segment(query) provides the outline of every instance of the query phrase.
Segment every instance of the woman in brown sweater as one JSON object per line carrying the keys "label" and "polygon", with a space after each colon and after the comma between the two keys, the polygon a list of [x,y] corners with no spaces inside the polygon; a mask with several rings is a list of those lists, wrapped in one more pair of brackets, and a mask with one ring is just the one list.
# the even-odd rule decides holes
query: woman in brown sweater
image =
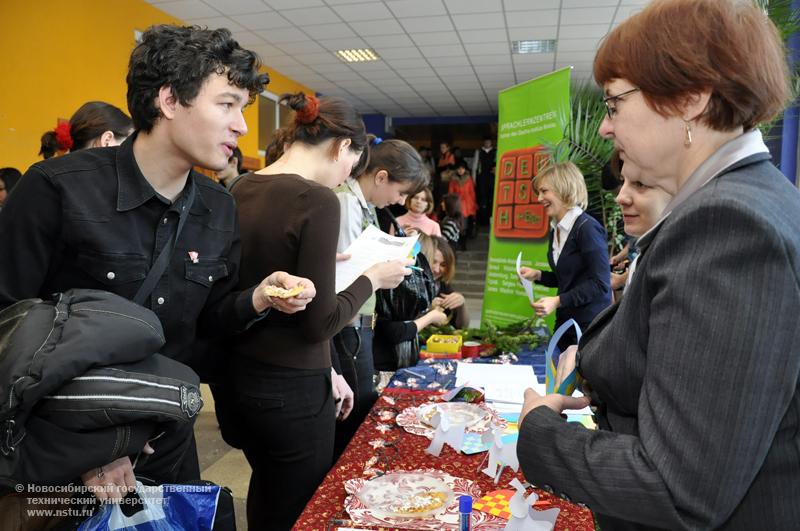
{"label": "woman in brown sweater", "polygon": [[262,278],[264,271],[282,270],[312,280],[318,293],[303,313],[292,317],[272,312],[236,339],[233,376],[236,398],[244,435],[242,447],[253,470],[247,500],[248,523],[252,529],[290,529],[332,463],[336,410],[329,341],[354,315],[375,289],[396,287],[410,270],[405,267],[410,261],[385,262],[372,267],[339,294],[335,293],[335,265],[340,216],[339,204],[332,189],[365,165],[368,158],[366,134],[362,120],[353,107],[342,99],[296,95],[281,98],[296,112],[295,120],[283,133],[288,146],[281,157],[262,170],[244,176],[233,189],[240,216],[243,255],[240,281],[244,285],[251,285],[250,278]]}

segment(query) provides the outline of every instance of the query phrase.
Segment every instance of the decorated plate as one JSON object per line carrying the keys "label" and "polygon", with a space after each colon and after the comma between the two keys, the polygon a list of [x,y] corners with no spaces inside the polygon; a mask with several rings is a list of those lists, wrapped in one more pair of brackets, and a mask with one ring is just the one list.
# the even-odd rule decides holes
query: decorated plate
{"label": "decorated plate", "polygon": [[[467,479],[453,477],[440,470],[430,470],[394,471],[370,480],[359,478],[345,481],[345,490],[349,495],[345,501],[345,508],[355,524],[362,526],[394,527],[423,530],[454,530],[458,528],[458,500],[461,495],[469,495],[478,500],[482,494],[478,485]],[[502,518],[478,511],[473,511],[473,530],[502,530],[508,522]]]}
{"label": "decorated plate", "polygon": [[432,419],[438,408],[442,413],[446,415],[451,425],[456,424],[466,424],[466,432],[483,433],[489,430],[492,423],[502,428],[506,427],[507,421],[498,416],[497,412],[483,403],[478,404],[458,402],[435,402],[416,407],[409,407],[403,410],[396,418],[397,424],[404,428],[407,432],[432,438],[436,429],[431,424]]}
{"label": "decorated plate", "polygon": [[450,425],[459,424],[464,424],[467,428],[475,425],[486,419],[491,415],[491,411],[481,408],[477,405],[472,403],[456,402],[443,402],[441,403],[432,403],[421,406],[417,412],[418,418],[421,423],[433,428],[434,426],[432,420],[437,411],[446,417]]}

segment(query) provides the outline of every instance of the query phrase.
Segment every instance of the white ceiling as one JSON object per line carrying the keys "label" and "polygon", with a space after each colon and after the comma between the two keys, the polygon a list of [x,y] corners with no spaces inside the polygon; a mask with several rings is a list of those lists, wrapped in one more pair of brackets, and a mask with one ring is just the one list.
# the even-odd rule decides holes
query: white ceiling
{"label": "white ceiling", "polygon": [[[591,65],[598,41],[612,28],[647,4],[649,0],[146,0],[168,14],[192,24],[229,28],[242,46],[257,51],[266,65],[324,94],[342,96],[353,102],[362,113],[381,113],[393,117],[426,116],[488,115],[497,113],[497,91],[563,67],[572,66],[574,79],[591,78]],[[523,39],[557,39],[555,54],[511,55],[511,41]],[[381,61],[366,63],[344,63],[334,55],[335,50],[372,47],[381,57]]]}

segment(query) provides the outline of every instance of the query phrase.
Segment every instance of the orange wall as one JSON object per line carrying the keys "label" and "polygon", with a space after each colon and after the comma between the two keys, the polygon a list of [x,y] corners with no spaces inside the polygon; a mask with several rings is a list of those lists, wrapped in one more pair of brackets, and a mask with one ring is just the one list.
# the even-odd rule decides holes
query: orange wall
{"label": "orange wall", "polygon": [[[41,134],[54,127],[58,118],[69,118],[80,105],[89,100],[102,100],[127,110],[125,79],[128,59],[134,43],[134,29],[143,30],[154,23],[182,23],[142,0],[0,0],[0,132],[0,166],[14,166],[22,171],[41,158],[37,155]],[[244,113],[251,132],[239,141],[244,156],[257,157],[258,107],[252,104]],[[272,80],[268,88],[275,93],[303,91],[314,92],[308,88],[267,67]]]}

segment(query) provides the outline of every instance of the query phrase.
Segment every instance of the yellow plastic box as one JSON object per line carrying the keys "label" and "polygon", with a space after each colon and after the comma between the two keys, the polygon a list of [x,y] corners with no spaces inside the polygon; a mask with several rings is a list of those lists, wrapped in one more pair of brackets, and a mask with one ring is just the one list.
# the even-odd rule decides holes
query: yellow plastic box
{"label": "yellow plastic box", "polygon": [[426,343],[426,349],[432,353],[459,353],[462,347],[463,338],[459,335],[442,335],[437,334],[430,336]]}

